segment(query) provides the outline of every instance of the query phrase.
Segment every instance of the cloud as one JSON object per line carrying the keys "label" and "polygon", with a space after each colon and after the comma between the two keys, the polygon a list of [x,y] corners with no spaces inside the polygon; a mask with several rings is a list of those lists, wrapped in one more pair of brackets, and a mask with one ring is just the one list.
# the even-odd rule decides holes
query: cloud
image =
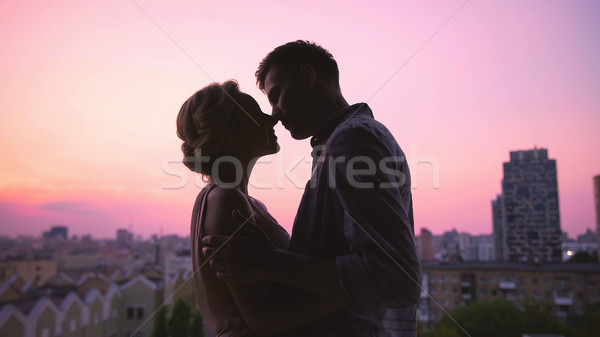
{"label": "cloud", "polygon": [[40,208],[45,210],[64,213],[75,213],[83,215],[91,215],[97,211],[97,207],[90,202],[82,201],[54,201],[40,205]]}

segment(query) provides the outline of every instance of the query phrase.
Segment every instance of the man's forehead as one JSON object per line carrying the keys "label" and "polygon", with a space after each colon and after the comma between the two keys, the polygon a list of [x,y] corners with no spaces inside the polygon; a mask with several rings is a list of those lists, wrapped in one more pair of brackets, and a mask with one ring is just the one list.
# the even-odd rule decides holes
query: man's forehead
{"label": "man's forehead", "polygon": [[276,65],[272,65],[269,69],[265,78],[265,88],[267,92],[269,91],[271,87],[284,81],[286,77],[290,76],[289,75],[289,71],[287,71],[283,68],[280,66]]}

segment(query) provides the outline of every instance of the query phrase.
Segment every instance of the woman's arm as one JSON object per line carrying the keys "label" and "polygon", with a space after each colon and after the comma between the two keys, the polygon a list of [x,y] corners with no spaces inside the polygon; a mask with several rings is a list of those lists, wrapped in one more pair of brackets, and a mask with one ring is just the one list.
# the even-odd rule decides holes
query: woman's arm
{"label": "woman's arm", "polygon": [[[321,296],[311,294],[299,289],[274,282],[266,281],[249,283],[226,281],[229,290],[248,326],[256,333],[260,335],[272,334],[292,329],[306,324],[348,303],[344,300],[326,299]],[[239,235],[249,228],[238,228],[242,226],[251,226],[253,212],[245,196],[239,190],[216,188],[207,196],[206,216],[204,226],[206,235]],[[232,211],[238,209],[248,221],[236,225],[231,217]],[[263,249],[268,250],[273,249],[265,243]]]}

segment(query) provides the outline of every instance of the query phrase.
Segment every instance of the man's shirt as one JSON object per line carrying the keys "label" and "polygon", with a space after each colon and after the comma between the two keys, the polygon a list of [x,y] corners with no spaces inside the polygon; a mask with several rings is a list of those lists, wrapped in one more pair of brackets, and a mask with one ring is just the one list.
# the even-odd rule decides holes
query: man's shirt
{"label": "man's shirt", "polygon": [[416,336],[416,307],[420,292],[420,266],[415,247],[410,175],[404,154],[387,128],[375,120],[369,107],[363,102],[338,111],[319,126],[311,140],[313,148],[313,174],[305,189],[294,223],[289,250],[301,254],[325,258],[335,258],[338,266],[340,283],[351,302],[350,306],[337,310],[298,330],[298,335],[325,336]]}

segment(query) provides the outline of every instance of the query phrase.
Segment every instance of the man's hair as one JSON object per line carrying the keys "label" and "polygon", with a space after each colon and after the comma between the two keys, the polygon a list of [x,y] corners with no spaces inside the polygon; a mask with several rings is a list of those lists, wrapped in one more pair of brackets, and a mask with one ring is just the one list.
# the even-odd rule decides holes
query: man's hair
{"label": "man's hair", "polygon": [[265,81],[267,74],[272,66],[278,66],[283,68],[288,71],[295,71],[299,69],[301,65],[307,64],[313,67],[319,76],[329,79],[339,87],[339,72],[337,63],[329,51],[313,42],[298,40],[296,41],[287,43],[276,48],[265,57],[260,63],[258,68],[255,73],[257,83],[260,89],[264,92],[265,88]]}

